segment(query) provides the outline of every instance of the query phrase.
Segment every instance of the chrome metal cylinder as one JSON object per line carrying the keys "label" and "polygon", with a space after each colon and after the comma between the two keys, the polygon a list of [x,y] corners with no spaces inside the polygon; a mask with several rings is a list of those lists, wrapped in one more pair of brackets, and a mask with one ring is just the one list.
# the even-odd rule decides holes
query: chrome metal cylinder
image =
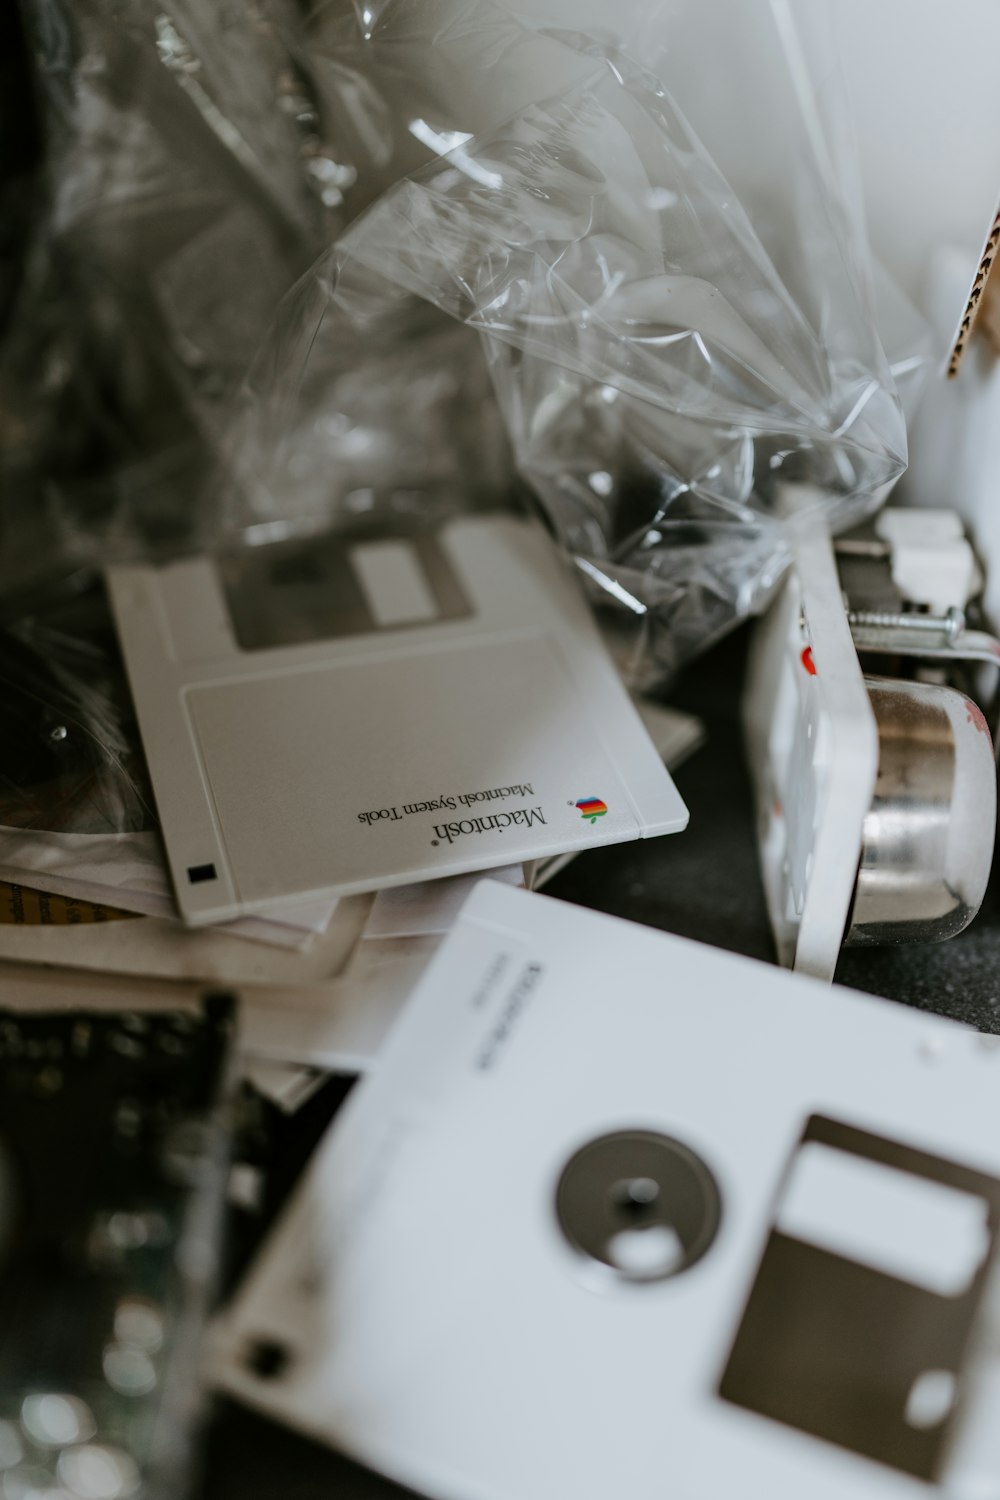
{"label": "chrome metal cylinder", "polygon": [[873,802],[864,822],[862,850],[854,901],[845,942],[852,946],[946,940],[959,932],[973,919],[983,900],[993,858],[997,797],[996,763],[990,734],[982,713],[973,702],[954,689],[918,682],[865,678],[879,734],[879,765]]}

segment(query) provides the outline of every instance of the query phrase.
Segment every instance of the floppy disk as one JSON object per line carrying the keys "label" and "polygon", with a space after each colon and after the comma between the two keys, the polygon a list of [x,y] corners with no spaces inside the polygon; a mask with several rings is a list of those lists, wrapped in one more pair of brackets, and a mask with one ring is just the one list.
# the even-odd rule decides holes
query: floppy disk
{"label": "floppy disk", "polygon": [[688,814],[604,648],[570,569],[539,527],[510,517],[488,517],[389,537],[361,532],[253,547],[215,561],[204,557],[161,568],[125,567],[109,571],[109,586],[180,910],[189,923],[217,922],[304,897],[340,895],[531,860],[542,855],[680,830]]}
{"label": "floppy disk", "polygon": [[997,1230],[1000,1219],[1000,1056],[995,1043],[958,1025],[492,882],[475,890],[369,1074],[348,1101],[222,1328],[220,1380],[233,1394],[441,1500],[663,1499],[916,1500],[937,1483],[952,1496],[1000,1495]]}

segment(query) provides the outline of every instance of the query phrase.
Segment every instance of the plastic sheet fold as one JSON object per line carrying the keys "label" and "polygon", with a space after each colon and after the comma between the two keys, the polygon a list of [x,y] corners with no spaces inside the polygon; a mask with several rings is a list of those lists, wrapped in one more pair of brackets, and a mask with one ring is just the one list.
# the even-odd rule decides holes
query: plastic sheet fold
{"label": "plastic sheet fold", "polygon": [[4,438],[0,590],[10,600],[39,576],[126,557],[156,557],[338,525],[362,512],[436,515],[511,502],[521,481],[571,555],[592,598],[638,627],[647,675],[671,671],[769,599],[789,558],[775,492],[788,479],[818,486],[830,528],[850,526],[880,503],[906,464],[906,421],[929,363],[922,323],[868,249],[846,97],[828,5],[781,0],[713,0],[711,25],[698,0],[643,0],[623,15],[595,0],[580,12],[587,30],[557,29],[577,8],[544,0],[519,19],[517,0],[327,0],[304,12],[289,0],[142,0],[122,14],[109,0],[23,0],[45,149],[27,253],[0,339],[0,422]]}
{"label": "plastic sheet fold", "polygon": [[[869,257],[840,115],[811,91],[810,52],[822,59],[822,28],[799,25],[790,7],[753,0],[738,13],[771,33],[772,87],[762,77],[746,127],[765,144],[784,140],[777,191],[762,194],[748,175],[746,204],[705,149],[668,86],[688,61],[666,49],[659,72],[648,71],[624,53],[578,33],[529,31],[489,0],[389,0],[360,10],[370,86],[388,100],[395,80],[405,80],[394,129],[443,150],[384,191],[348,228],[284,305],[278,329],[255,376],[250,412],[230,455],[256,517],[280,514],[288,525],[334,523],[357,484],[329,414],[338,413],[351,442],[357,432],[341,396],[360,363],[374,386],[413,359],[413,343],[397,331],[431,309],[477,337],[515,462],[596,598],[641,619],[656,668],[670,670],[768,601],[788,559],[775,491],[782,481],[806,481],[822,490],[830,528],[845,528],[879,505],[906,464],[904,396],[911,399],[929,362],[922,324]],[[408,399],[385,409],[403,433],[417,407],[416,384]],[[877,331],[875,276],[893,347],[887,354]],[[705,66],[735,73],[741,59],[720,48]],[[467,425],[456,410],[450,439],[438,433],[437,445],[459,444]]]}

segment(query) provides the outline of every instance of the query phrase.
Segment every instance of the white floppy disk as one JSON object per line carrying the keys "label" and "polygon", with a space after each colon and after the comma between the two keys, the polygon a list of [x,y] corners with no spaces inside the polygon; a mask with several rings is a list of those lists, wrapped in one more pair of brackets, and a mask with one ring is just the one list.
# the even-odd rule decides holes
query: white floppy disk
{"label": "white floppy disk", "polygon": [[558,852],[676,831],[686,826],[687,812],[623,688],[568,566],[539,527],[508,517],[489,516],[391,537],[361,532],[253,547],[215,561],[203,557],[161,568],[125,567],[109,570],[109,586],[180,910],[191,923],[219,922],[288,900],[347,894],[514,863]]}
{"label": "white floppy disk", "polygon": [[997,1232],[1000,1219],[1000,1056],[995,1041],[944,1020],[488,881],[476,888],[370,1073],[347,1102],[221,1329],[219,1379],[233,1394],[439,1500],[605,1500],[613,1494],[636,1500],[920,1500],[934,1484],[951,1497],[1000,1496]]}

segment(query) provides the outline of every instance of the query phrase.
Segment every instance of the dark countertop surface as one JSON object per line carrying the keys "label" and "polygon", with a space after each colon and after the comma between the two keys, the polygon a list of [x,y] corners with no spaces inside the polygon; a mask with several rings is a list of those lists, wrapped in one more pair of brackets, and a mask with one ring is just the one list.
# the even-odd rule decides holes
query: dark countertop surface
{"label": "dark countertop surface", "polygon": [[[678,836],[597,849],[579,856],[545,888],[547,894],[770,962],[775,959],[758,868],[750,790],[739,722],[739,696],[746,645],[746,631],[731,637],[687,670],[669,700],[704,720],[706,741],[674,774],[692,815],[688,831]],[[199,1500],[383,1500],[410,1493],[339,1456],[222,1399],[216,1403],[208,1425]],[[945,944],[843,951],[836,982],[960,1020],[983,1031],[1000,1032],[1000,879],[996,868],[981,913],[965,933]],[[276,1152],[269,1215],[275,1213],[344,1094],[344,1085],[335,1079],[285,1126]]]}

